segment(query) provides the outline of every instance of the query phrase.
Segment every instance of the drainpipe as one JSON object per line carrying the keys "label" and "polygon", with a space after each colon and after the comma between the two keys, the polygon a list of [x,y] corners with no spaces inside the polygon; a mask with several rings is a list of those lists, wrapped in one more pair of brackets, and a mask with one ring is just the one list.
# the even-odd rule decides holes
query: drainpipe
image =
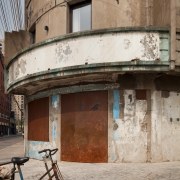
{"label": "drainpipe", "polygon": [[171,24],[170,33],[170,38],[171,36],[170,43],[170,69],[173,70],[175,69],[176,53],[176,0],[171,0],[170,3],[171,3],[170,6],[170,22],[171,20],[170,26]]}
{"label": "drainpipe", "polygon": [[146,26],[152,26],[153,24],[153,1],[151,0],[147,0],[145,1],[146,5]]}

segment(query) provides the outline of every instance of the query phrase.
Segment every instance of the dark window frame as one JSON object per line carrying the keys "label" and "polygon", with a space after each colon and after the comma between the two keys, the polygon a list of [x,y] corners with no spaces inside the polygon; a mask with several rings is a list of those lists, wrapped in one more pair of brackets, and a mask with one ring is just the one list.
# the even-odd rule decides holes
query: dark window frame
{"label": "dark window frame", "polygon": [[91,22],[90,27],[91,25],[90,30],[92,29],[92,0],[86,0],[88,1],[84,1],[71,5],[69,5],[69,15],[70,13],[69,20],[69,32],[72,33],[73,33],[72,29],[73,30],[72,26],[73,22],[73,10],[76,9],[89,5],[91,5],[91,14],[90,19],[91,17],[90,24]]}

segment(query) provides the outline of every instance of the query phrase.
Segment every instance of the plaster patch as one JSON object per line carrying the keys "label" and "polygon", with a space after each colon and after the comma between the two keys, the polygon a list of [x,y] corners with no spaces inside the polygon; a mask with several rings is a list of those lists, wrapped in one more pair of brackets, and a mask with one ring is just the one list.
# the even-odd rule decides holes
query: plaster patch
{"label": "plaster patch", "polygon": [[55,141],[57,137],[57,123],[58,122],[54,121],[52,123],[52,140]]}
{"label": "plaster patch", "polygon": [[119,90],[114,90],[113,93],[113,118],[116,122],[116,119],[118,119],[120,115],[120,104],[119,106],[120,102],[120,94]]}
{"label": "plaster patch", "polygon": [[150,60],[152,59],[156,59],[157,56],[158,58],[159,52],[159,47],[157,45],[158,43],[157,42],[159,41],[157,37],[158,36],[156,36],[152,33],[147,33],[140,42],[143,46],[143,50],[142,50],[144,54],[143,55],[142,57],[146,58]]}
{"label": "plaster patch", "polygon": [[39,154],[38,151],[45,149],[49,149],[47,148],[51,149],[55,148],[50,142],[34,141],[28,141],[26,144],[27,148],[25,148],[29,151],[26,152],[26,156],[30,157],[31,158],[40,159],[41,161],[42,157],[42,154]]}
{"label": "plaster patch", "polygon": [[51,96],[52,107],[56,109],[58,108],[59,100],[59,96],[58,95],[55,95]]}

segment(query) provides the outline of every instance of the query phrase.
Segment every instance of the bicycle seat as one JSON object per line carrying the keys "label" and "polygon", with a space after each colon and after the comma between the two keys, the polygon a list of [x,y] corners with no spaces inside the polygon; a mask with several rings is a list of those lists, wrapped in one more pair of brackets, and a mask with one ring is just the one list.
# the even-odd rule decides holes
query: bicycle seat
{"label": "bicycle seat", "polygon": [[29,160],[29,157],[13,157],[11,160],[11,162],[17,164],[18,165],[22,165]]}

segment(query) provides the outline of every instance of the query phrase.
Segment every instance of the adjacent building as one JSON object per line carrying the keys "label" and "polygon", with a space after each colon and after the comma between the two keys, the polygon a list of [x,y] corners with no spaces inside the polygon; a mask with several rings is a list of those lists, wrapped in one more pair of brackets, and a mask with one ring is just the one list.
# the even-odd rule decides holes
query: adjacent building
{"label": "adjacent building", "polygon": [[[5,135],[9,135],[7,134],[13,133],[15,132],[14,126],[14,122],[15,121],[11,120],[11,115],[10,96],[6,94],[5,95],[4,78],[4,57],[2,51],[2,49],[0,49],[0,136]],[[2,48],[1,43],[0,47],[1,46],[0,48]]]}
{"label": "adjacent building", "polygon": [[22,95],[11,95],[11,109],[14,113],[14,118],[16,122],[16,128],[17,132],[24,132],[24,96]]}
{"label": "adjacent building", "polygon": [[4,53],[4,40],[0,39],[0,50],[2,53],[3,55]]}
{"label": "adjacent building", "polygon": [[[26,0],[26,32],[12,33],[6,33],[5,39],[7,82],[7,92],[25,96],[25,147],[26,155],[35,158],[40,158],[38,151],[44,148],[59,148],[57,160],[81,162],[151,162],[174,161],[180,160],[180,28],[180,0],[101,0],[48,0],[44,1],[36,0]],[[13,43],[17,44],[15,49]]]}

